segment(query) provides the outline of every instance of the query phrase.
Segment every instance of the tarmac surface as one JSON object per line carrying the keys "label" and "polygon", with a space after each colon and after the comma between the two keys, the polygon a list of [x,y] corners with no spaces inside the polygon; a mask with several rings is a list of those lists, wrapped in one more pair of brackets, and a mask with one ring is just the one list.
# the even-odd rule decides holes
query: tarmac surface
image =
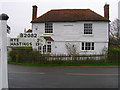
{"label": "tarmac surface", "polygon": [[14,65],[8,64],[8,68],[9,84],[9,88],[118,88],[118,67],[116,66],[108,66],[110,67],[104,66],[55,66],[53,67],[49,66],[43,67],[45,66],[40,67],[30,66],[26,66]]}

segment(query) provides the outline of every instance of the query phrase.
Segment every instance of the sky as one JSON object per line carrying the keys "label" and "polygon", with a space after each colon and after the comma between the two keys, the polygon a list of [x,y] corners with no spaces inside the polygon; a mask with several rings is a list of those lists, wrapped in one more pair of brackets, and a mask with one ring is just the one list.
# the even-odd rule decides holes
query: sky
{"label": "sky", "polygon": [[103,16],[104,16],[104,6],[105,4],[109,4],[110,6],[110,20],[112,21],[116,19],[117,17],[118,19],[118,3],[120,0],[0,0],[0,14],[5,13],[9,16],[9,18],[7,22],[8,24],[11,28],[11,33],[7,35],[9,36],[7,37],[15,37],[21,33],[21,32],[23,33],[25,29],[27,30],[32,28],[32,24],[30,23],[32,19],[32,7],[33,5],[37,5],[38,7],[37,15],[38,17],[47,12],[48,11],[50,11],[52,9],[88,9],[88,8]]}

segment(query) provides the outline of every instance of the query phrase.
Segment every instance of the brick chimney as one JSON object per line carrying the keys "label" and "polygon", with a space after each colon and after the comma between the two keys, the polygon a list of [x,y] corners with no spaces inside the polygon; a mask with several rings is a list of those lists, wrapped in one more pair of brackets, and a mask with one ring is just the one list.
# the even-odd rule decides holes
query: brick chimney
{"label": "brick chimney", "polygon": [[109,4],[105,4],[104,9],[104,17],[108,19],[109,21]]}
{"label": "brick chimney", "polygon": [[32,19],[33,21],[36,17],[37,19],[37,6],[35,4],[33,7]]}

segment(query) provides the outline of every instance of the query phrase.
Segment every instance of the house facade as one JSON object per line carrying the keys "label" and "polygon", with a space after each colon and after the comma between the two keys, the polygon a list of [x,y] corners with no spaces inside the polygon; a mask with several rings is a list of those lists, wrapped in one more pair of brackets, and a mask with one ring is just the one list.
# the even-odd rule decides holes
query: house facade
{"label": "house facade", "polygon": [[120,0],[118,3],[118,19],[120,19]]}
{"label": "house facade", "polygon": [[104,17],[100,15],[89,9],[58,9],[49,11],[41,16],[39,17],[37,17],[37,6],[33,6],[33,18],[31,22],[32,24],[32,33],[37,33],[40,37],[44,37],[46,40],[46,45],[38,47],[39,52],[40,51],[43,50],[43,53],[58,54],[68,54],[75,51],[76,54],[103,54],[106,49],[107,51],[109,39],[109,6],[107,3],[104,7]]}

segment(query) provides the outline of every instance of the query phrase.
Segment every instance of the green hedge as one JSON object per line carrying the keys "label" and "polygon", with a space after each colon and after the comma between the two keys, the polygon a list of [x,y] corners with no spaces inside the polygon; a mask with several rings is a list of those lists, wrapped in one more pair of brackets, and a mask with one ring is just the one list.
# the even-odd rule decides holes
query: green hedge
{"label": "green hedge", "polygon": [[32,64],[37,63],[43,62],[43,59],[45,61],[43,56],[37,51],[33,51],[32,48],[28,47],[22,47],[18,48],[20,47],[16,47],[11,49],[13,50],[9,52],[8,55],[10,57],[10,61],[15,62],[28,63],[34,63]]}
{"label": "green hedge", "polygon": [[109,48],[108,54],[107,57],[105,56],[107,58],[100,60],[90,60],[92,59],[84,60],[59,60],[61,59],[55,60],[50,60],[46,59],[50,56],[42,55],[37,51],[33,51],[32,48],[33,47],[15,47],[11,49],[13,50],[9,52],[8,55],[10,57],[10,61],[15,62],[21,63],[25,63],[40,64],[99,64],[109,62],[107,63],[112,63],[119,62],[120,60],[120,48],[115,48],[117,47],[113,48]]}
{"label": "green hedge", "polygon": [[120,62],[120,48],[118,47],[110,47],[108,51],[108,61],[111,62]]}

